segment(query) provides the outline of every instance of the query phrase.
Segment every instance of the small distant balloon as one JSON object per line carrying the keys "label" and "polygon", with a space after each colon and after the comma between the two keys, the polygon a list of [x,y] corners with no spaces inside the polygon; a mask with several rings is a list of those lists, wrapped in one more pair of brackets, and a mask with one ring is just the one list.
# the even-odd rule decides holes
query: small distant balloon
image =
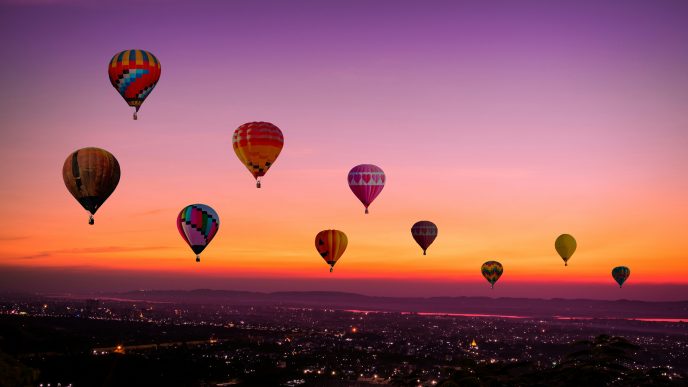
{"label": "small distant balloon", "polygon": [[577,247],[577,243],[573,236],[566,234],[562,234],[556,239],[555,244],[555,248],[558,253],[564,261],[566,266],[568,265],[567,263],[575,251]]}
{"label": "small distant balloon", "polygon": [[368,208],[370,205],[381,192],[385,186],[386,177],[382,169],[372,164],[363,164],[355,166],[351,169],[348,175],[348,182],[349,186],[352,191],[365,207],[365,214],[369,213]]}
{"label": "small distant balloon", "polygon": [[196,262],[200,262],[200,254],[212,240],[216,234],[219,228],[219,216],[211,207],[204,204],[192,204],[183,208],[180,212],[177,218],[177,224],[178,230],[183,239],[191,248],[196,255]]}
{"label": "small distant balloon", "polygon": [[502,264],[496,261],[487,261],[482,265],[481,270],[482,274],[485,278],[491,285],[492,288],[494,288],[494,285],[498,280],[501,276],[503,272],[503,268]]}
{"label": "small distant balloon", "polygon": [[94,225],[94,216],[97,211],[114,191],[120,179],[120,167],[118,162],[112,154],[103,149],[91,147],[76,150],[67,157],[64,163],[62,172],[65,185],[73,197],[90,213],[89,224]]}
{"label": "small distant balloon", "polygon": [[612,276],[617,283],[618,283],[620,288],[622,287],[623,283],[627,280],[630,275],[630,269],[627,267],[623,266],[619,266],[612,269]]}
{"label": "small distant balloon", "polygon": [[423,250],[423,255],[426,255],[426,251],[436,238],[438,234],[438,230],[437,226],[433,223],[429,221],[418,221],[413,225],[411,229],[411,233],[414,239]]}
{"label": "small distant balloon", "polygon": [[109,64],[108,69],[109,78],[112,85],[124,99],[128,105],[136,108],[132,119],[137,120],[137,114],[141,106],[147,97],[155,87],[160,78],[161,70],[161,65],[157,58],[150,52],[143,50],[125,50],[114,55]]}
{"label": "small distant balloon", "polygon": [[266,174],[268,170],[275,162],[283,147],[284,139],[282,132],[278,127],[268,122],[250,122],[240,126],[234,131],[232,141],[234,150],[237,156],[255,178],[257,188],[261,188],[261,183],[260,178]]}
{"label": "small distant balloon", "polygon": [[348,242],[348,238],[344,232],[337,230],[323,230],[316,235],[315,240],[315,246],[317,251],[330,267],[330,272],[332,272],[334,266],[343,254],[346,249]]}

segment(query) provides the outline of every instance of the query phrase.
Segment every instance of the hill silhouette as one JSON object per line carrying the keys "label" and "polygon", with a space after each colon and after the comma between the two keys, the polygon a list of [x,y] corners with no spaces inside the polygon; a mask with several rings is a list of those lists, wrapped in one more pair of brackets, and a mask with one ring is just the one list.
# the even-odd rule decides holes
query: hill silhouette
{"label": "hill silhouette", "polygon": [[102,296],[157,302],[223,304],[234,305],[253,305],[257,306],[274,305],[301,307],[317,307],[339,309],[350,309],[389,312],[418,312],[441,313],[479,314],[531,317],[550,317],[554,316],[596,318],[649,318],[688,319],[688,301],[664,302],[654,302],[627,300],[608,301],[604,300],[572,299],[491,298],[485,297],[388,297],[370,296],[353,293],[321,291],[289,292],[278,292],[268,293],[226,290],[198,289],[189,291],[183,290],[141,290],[122,293],[102,294]]}

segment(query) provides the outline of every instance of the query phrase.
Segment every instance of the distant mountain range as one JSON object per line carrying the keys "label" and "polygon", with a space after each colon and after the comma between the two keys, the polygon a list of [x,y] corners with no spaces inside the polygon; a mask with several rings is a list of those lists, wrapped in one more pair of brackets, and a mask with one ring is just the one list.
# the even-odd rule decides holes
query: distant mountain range
{"label": "distant mountain range", "polygon": [[191,291],[177,290],[143,290],[120,293],[102,294],[98,296],[156,302],[168,302],[182,304],[220,304],[242,306],[268,306],[272,305],[327,308],[345,310],[358,310],[388,312],[444,313],[494,315],[532,317],[550,317],[554,316],[594,318],[655,318],[688,319],[688,301],[668,302],[652,302],[625,300],[608,301],[602,300],[572,299],[491,298],[485,297],[431,297],[427,298],[399,297],[378,297],[351,293],[318,291],[265,293],[241,291],[200,289]]}

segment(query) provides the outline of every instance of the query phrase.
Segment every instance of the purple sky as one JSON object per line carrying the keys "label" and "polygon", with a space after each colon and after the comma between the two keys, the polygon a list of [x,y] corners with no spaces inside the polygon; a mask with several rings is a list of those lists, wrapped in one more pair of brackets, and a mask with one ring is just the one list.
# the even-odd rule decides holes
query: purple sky
{"label": "purple sky", "polygon": [[[195,287],[211,282],[214,287],[256,290],[357,290],[369,294],[395,294],[412,280],[429,295],[492,295],[476,268],[487,259],[502,260],[509,275],[498,284],[510,295],[536,296],[665,299],[686,298],[685,243],[688,226],[688,21],[688,1],[176,1],[0,0],[0,42],[2,46],[0,105],[0,210],[8,220],[0,231],[0,282],[21,290],[98,287]],[[83,215],[58,178],[61,164],[68,153],[83,146],[102,146],[116,154],[124,170],[121,185],[99,214],[98,230],[76,228]],[[115,52],[135,47],[151,51],[162,61],[162,79],[142,108],[139,122],[132,123],[130,112],[107,81],[105,66]],[[253,120],[272,121],[285,131],[285,148],[258,197],[248,175],[232,154],[228,139],[235,126]],[[170,220],[184,204],[210,200],[225,223],[207,254],[209,264],[185,278],[189,256]],[[361,218],[361,209],[341,179],[351,166],[365,162],[379,163],[387,173],[389,182],[369,218]],[[312,235],[322,228],[344,227],[352,243],[334,278],[328,276],[312,246]],[[407,230],[414,221],[429,217],[442,229],[429,259],[420,260]],[[552,249],[553,237],[566,231],[576,235],[581,247],[566,273]],[[625,294],[616,293],[608,271],[620,263],[633,268]],[[256,207],[273,217],[268,225],[256,213]],[[257,227],[271,238],[255,238]]]}

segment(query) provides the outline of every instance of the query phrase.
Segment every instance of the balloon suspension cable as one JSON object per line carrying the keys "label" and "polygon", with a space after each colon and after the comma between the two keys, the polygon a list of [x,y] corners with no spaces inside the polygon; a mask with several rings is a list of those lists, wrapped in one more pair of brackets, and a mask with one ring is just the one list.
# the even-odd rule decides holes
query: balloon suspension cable
{"label": "balloon suspension cable", "polygon": [[257,178],[256,181],[256,186],[257,188],[261,188],[261,183],[260,178]]}
{"label": "balloon suspension cable", "polygon": [[365,214],[369,214],[369,211],[367,206],[365,209]]}
{"label": "balloon suspension cable", "polygon": [[200,262],[200,255],[197,255],[196,258],[196,262]]}
{"label": "balloon suspension cable", "polygon": [[89,225],[94,225],[94,219],[93,215],[89,215]]}

